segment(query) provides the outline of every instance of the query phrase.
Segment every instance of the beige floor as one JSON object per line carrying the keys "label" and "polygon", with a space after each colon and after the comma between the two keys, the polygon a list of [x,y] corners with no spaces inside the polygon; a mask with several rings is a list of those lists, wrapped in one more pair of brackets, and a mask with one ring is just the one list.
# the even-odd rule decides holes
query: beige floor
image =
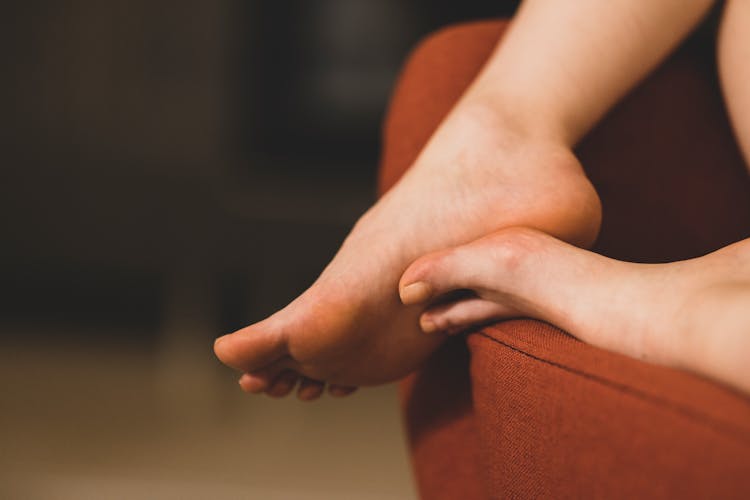
{"label": "beige floor", "polygon": [[[187,335],[187,341],[171,342],[169,336],[156,348],[125,340],[93,342],[95,331],[79,337],[60,327],[3,325],[0,357],[0,498],[25,499],[107,499],[111,498],[204,499],[406,499],[415,497],[393,387],[364,390],[347,400],[326,399],[316,404],[304,404],[292,399],[279,401],[264,397],[247,397],[236,388],[235,375],[217,365],[204,341]],[[129,339],[128,332],[119,332],[118,339]]]}

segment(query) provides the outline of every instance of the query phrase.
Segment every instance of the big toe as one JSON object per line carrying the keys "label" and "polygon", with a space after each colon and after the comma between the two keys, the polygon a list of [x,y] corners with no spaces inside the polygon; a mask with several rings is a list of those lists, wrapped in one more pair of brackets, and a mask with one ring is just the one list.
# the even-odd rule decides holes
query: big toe
{"label": "big toe", "polygon": [[462,247],[457,247],[432,253],[421,257],[409,266],[400,279],[399,288],[399,294],[403,304],[408,305],[424,303],[453,290],[472,287],[467,279],[476,263],[467,261],[463,256]]}
{"label": "big toe", "polygon": [[231,367],[241,371],[249,372],[256,371],[280,359],[288,354],[287,345],[283,332],[277,327],[267,320],[241,329],[233,333],[218,338],[214,344],[214,351],[219,360]]}
{"label": "big toe", "polygon": [[428,254],[418,259],[407,268],[400,279],[399,292],[402,302],[407,305],[423,303],[452,291],[466,289],[477,292],[488,289],[496,290],[497,286],[509,277],[518,273],[528,259],[548,237],[533,229],[519,227],[500,230],[461,246]]}

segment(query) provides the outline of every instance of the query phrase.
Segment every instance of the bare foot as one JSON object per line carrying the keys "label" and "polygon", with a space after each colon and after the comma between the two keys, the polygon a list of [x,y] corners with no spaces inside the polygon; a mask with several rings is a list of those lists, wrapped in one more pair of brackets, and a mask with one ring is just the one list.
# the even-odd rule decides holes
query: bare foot
{"label": "bare foot", "polygon": [[[469,289],[475,293],[473,297],[457,302],[431,307],[419,319],[425,332],[459,332],[471,326],[503,318],[525,316],[547,321],[594,345],[648,361],[688,369],[711,376],[750,391],[750,374],[745,363],[750,350],[750,238],[703,257],[674,263],[650,265],[621,262],[578,248],[532,229],[512,228],[499,231],[465,245],[423,256],[406,269],[400,284],[405,304],[424,304],[455,289]],[[414,284],[420,294],[404,293],[408,286]]]}
{"label": "bare foot", "polygon": [[396,380],[414,370],[443,340],[443,336],[424,336],[418,328],[419,307],[404,307],[399,300],[396,284],[407,265],[422,254],[470,241],[482,235],[507,226],[520,225],[534,227],[580,245],[591,244],[597,233],[600,220],[599,199],[572,153],[565,146],[515,133],[497,114],[476,106],[464,105],[456,108],[434,135],[406,176],[360,219],[329,266],[306,292],[271,317],[217,340],[214,351],[221,361],[245,373],[239,383],[248,392],[288,393],[291,378],[278,378],[289,370],[306,377],[301,398],[313,399],[322,393],[323,381],[331,383],[331,393],[344,396],[356,385],[370,385]]}

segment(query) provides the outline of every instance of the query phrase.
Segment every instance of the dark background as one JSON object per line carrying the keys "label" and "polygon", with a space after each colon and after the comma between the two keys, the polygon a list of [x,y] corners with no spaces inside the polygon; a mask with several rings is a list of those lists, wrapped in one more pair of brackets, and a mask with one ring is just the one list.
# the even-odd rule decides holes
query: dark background
{"label": "dark background", "polygon": [[3,50],[6,89],[1,119],[7,144],[0,188],[2,231],[0,270],[4,293],[0,313],[7,319],[137,324],[146,338],[157,330],[171,282],[209,287],[221,313],[221,331],[231,330],[282,305],[311,282],[330,257],[356,217],[372,202],[381,117],[398,68],[415,42],[426,33],[451,22],[497,16],[513,10],[507,1],[290,0],[286,1],[184,2],[151,1],[113,2],[47,0],[4,4]]}
{"label": "dark background", "polygon": [[454,22],[509,14],[513,2],[484,0],[440,1],[357,0],[169,1],[32,0],[4,2],[0,11],[0,138],[0,498],[267,498],[413,498],[394,388],[369,389],[344,400],[325,399],[313,405],[248,397],[236,388],[236,375],[215,360],[210,347],[214,337],[260,319],[286,304],[313,281],[357,219],[373,201],[380,123],[397,71],[414,43],[428,32]]}

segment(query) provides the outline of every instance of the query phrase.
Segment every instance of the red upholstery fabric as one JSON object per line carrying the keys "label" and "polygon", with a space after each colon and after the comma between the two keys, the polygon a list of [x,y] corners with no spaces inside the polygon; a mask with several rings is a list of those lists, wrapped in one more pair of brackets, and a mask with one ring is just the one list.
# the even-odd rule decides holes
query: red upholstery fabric
{"label": "red upholstery fabric", "polygon": [[[551,326],[528,319],[501,323],[448,343],[419,371],[402,382],[401,391],[416,478],[421,496],[430,499],[530,497],[750,497],[750,398],[693,375],[650,365],[586,345]],[[704,29],[683,45],[678,52],[612,111],[577,150],[604,203],[604,224],[595,250],[617,258],[650,263],[692,257],[750,236],[750,182],[730,131],[716,80],[710,29]],[[395,90],[385,124],[380,189],[384,192],[407,170],[426,141],[479,70],[507,26],[502,20],[450,27],[428,38],[412,53]]]}

